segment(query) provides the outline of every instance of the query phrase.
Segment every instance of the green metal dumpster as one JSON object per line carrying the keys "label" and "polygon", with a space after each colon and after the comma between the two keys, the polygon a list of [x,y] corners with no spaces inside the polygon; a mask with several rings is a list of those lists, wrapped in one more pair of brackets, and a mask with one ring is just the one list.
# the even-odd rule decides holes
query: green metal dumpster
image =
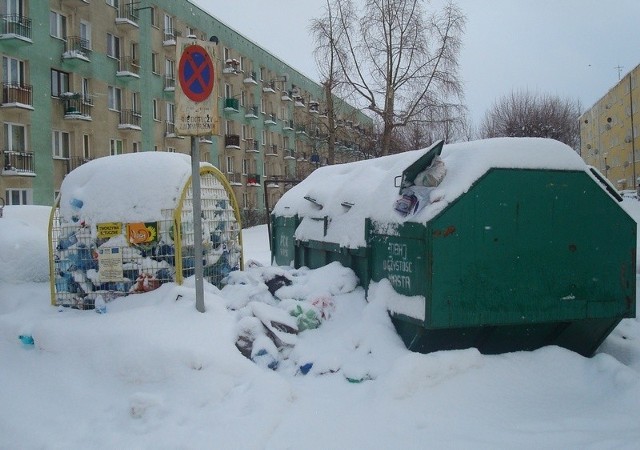
{"label": "green metal dumpster", "polygon": [[[635,316],[636,252],[636,222],[619,206],[620,196],[570,148],[555,141],[540,139],[504,138],[442,146],[342,166],[333,166],[288,192],[274,210],[275,222],[286,211],[295,210],[299,223],[292,235],[296,253],[305,253],[305,258],[294,258],[294,265],[322,264],[324,258],[313,259],[317,248],[357,252],[358,258],[340,262],[355,269],[370,296],[383,296],[396,329],[408,348],[420,352],[475,347],[484,353],[530,350],[547,345],[559,345],[589,357],[622,319]],[[404,202],[413,185],[438,159],[447,172],[437,184],[424,189],[420,201]],[[348,200],[350,207],[336,207]]]}

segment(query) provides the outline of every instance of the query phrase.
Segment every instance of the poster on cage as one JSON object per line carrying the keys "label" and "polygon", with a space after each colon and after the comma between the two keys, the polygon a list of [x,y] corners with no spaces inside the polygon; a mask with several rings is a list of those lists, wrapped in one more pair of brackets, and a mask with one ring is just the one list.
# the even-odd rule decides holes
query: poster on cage
{"label": "poster on cage", "polygon": [[107,247],[98,249],[99,276],[100,282],[118,282],[124,280],[123,269],[123,261],[121,249],[118,247]]}

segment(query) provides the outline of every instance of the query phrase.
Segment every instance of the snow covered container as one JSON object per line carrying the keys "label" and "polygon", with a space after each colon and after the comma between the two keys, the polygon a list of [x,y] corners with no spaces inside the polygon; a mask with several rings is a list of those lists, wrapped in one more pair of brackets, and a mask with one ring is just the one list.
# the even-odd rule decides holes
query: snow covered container
{"label": "snow covered container", "polygon": [[[568,146],[552,140],[529,138],[501,138],[442,146],[441,142],[430,148],[371,160],[320,168],[285,194],[274,209],[274,259],[277,264],[317,267],[335,259],[354,269],[367,289],[369,298],[383,298],[398,332],[409,349],[420,352],[475,347],[486,354],[534,349],[547,345],[559,345],[586,356],[592,354],[623,317],[635,317],[636,223],[620,206],[618,193]],[[286,259],[277,246],[288,239],[295,244],[294,258]],[[286,217],[298,224],[290,237],[277,227]]]}
{"label": "snow covered container", "polygon": [[[195,274],[193,211],[191,183],[191,160],[188,155],[160,152],[142,152],[99,158],[78,167],[64,178],[56,206],[52,210],[49,229],[51,296],[52,304],[84,309],[93,308],[97,298],[106,301],[118,296],[153,290],[165,282],[182,283],[183,278]],[[204,278],[217,286],[230,271],[242,268],[241,224],[237,204],[232,190],[224,176],[212,164],[200,163]]]}

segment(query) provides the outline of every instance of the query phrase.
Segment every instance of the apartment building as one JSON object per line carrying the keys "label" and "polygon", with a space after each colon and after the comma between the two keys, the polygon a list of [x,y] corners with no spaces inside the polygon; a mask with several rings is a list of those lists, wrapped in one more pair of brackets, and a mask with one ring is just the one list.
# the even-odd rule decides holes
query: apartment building
{"label": "apartment building", "polygon": [[640,141],[639,137],[640,117],[637,112],[640,105],[640,91],[637,86],[640,78],[640,65],[622,77],[616,85],[608,91],[605,95],[580,117],[581,155],[586,162],[596,168],[620,190],[637,190],[640,174]]}
{"label": "apartment building", "polygon": [[[327,160],[326,108],[321,86],[187,0],[58,0],[45,2],[33,0],[3,0],[0,4],[0,55],[2,59],[1,142],[0,188],[6,204],[52,204],[65,175],[78,166],[98,157],[132,152],[155,151],[190,153],[190,139],[178,136],[174,129],[177,64],[176,41],[179,36],[189,36],[216,43],[215,71],[220,119],[219,134],[199,139],[201,159],[212,163],[228,176],[242,210],[264,211],[266,189],[269,204],[274,205],[287,187],[281,180],[302,178]],[[337,161],[357,160],[364,135],[372,129],[372,120],[340,99],[335,99],[339,132]]]}

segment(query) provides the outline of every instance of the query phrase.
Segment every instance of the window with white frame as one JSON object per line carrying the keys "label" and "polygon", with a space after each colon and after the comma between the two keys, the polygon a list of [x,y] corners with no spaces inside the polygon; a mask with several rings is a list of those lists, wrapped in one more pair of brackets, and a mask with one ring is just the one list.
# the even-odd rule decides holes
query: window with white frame
{"label": "window with white frame", "polygon": [[132,153],[138,153],[139,151],[139,147],[140,143],[136,141],[132,142]]}
{"label": "window with white frame", "polygon": [[119,0],[106,0],[106,3],[110,6],[117,8],[119,7]]}
{"label": "window with white frame", "polygon": [[151,11],[151,24],[153,27],[158,28],[158,16],[157,12],[156,7],[152,6],[150,7]]}
{"label": "window with white frame", "polygon": [[68,132],[53,130],[52,133],[52,154],[53,158],[58,159],[68,159],[70,154],[70,136]]}
{"label": "window with white frame", "polygon": [[229,84],[225,83],[224,87],[225,97],[226,98],[231,98],[233,97],[232,86]]}
{"label": "window with white frame", "polygon": [[240,56],[239,61],[239,70],[242,72],[244,72],[245,66],[245,58],[244,56]]}
{"label": "window with white frame", "polygon": [[80,25],[80,32],[81,44],[82,48],[89,50],[92,48],[91,29],[91,23],[81,20]]}
{"label": "window with white frame", "polygon": [[176,152],[176,149],[173,147],[167,147],[167,152],[174,153]]}
{"label": "window with white frame", "polygon": [[175,61],[170,59],[165,59],[165,76],[168,78],[174,79],[175,77]]}
{"label": "window with white frame", "polygon": [[6,151],[15,152],[25,152],[27,148],[26,135],[27,137],[26,128],[23,124],[7,123],[3,124],[4,137],[3,141],[4,145],[3,149]]}
{"label": "window with white frame", "polygon": [[260,81],[264,81],[266,78],[266,71],[265,67],[260,67],[260,71],[259,76],[260,74]]}
{"label": "window with white frame", "polygon": [[265,146],[267,142],[267,133],[264,129],[262,132],[262,146]]}
{"label": "window with white frame", "polygon": [[243,208],[247,209],[249,206],[249,202],[248,193],[244,192],[242,194],[242,200]]}
{"label": "window with white frame", "polygon": [[246,103],[246,91],[242,90],[240,96],[240,106],[245,107]]}
{"label": "window with white frame", "polygon": [[2,82],[15,85],[20,84],[20,85],[25,83],[25,62],[21,60],[6,56],[3,56],[2,61],[2,73],[3,77]]}
{"label": "window with white frame", "polygon": [[155,74],[159,74],[158,69],[158,60],[159,54],[154,52],[152,52],[151,57],[151,65],[152,73]]}
{"label": "window with white frame", "polygon": [[160,120],[158,106],[158,101],[157,99],[153,99],[152,102],[152,116],[154,121],[158,121]]}
{"label": "window with white frame", "polygon": [[167,103],[166,106],[166,118],[167,122],[172,124],[175,123],[175,107],[173,103]]}
{"label": "window with white frame", "polygon": [[53,37],[66,40],[67,34],[67,18],[63,15],[56,11],[50,10],[50,35]]}
{"label": "window with white frame", "polygon": [[31,204],[32,200],[32,189],[5,189],[5,205],[27,205]]}
{"label": "window with white frame", "polygon": [[107,33],[107,56],[112,57],[110,58],[120,59],[120,38],[110,33]]}
{"label": "window with white frame", "polygon": [[229,48],[225,47],[224,46],[223,53],[224,60],[225,62],[230,59],[230,52]]}
{"label": "window with white frame", "polygon": [[61,93],[69,92],[69,74],[65,72],[54,69],[51,69],[51,96],[55,97],[59,97]]}
{"label": "window with white frame", "polygon": [[121,107],[121,92],[120,88],[115,87],[111,86],[108,86],[108,109],[116,111],[120,111]]}
{"label": "window with white frame", "polygon": [[226,159],[226,169],[229,174],[233,173],[233,157],[229,156],[227,156]]}
{"label": "window with white frame", "polygon": [[242,140],[246,140],[247,138],[247,127],[244,123],[241,128],[241,136]]}
{"label": "window with white frame", "polygon": [[82,150],[83,154],[83,160],[87,160],[91,159],[91,146],[90,135],[84,133],[82,142],[83,148]]}
{"label": "window with white frame", "polygon": [[115,155],[119,155],[123,153],[123,141],[119,139],[110,139],[110,154],[111,156]]}
{"label": "window with white frame", "polygon": [[242,174],[246,175],[249,171],[249,160],[247,159],[243,159],[242,164]]}

